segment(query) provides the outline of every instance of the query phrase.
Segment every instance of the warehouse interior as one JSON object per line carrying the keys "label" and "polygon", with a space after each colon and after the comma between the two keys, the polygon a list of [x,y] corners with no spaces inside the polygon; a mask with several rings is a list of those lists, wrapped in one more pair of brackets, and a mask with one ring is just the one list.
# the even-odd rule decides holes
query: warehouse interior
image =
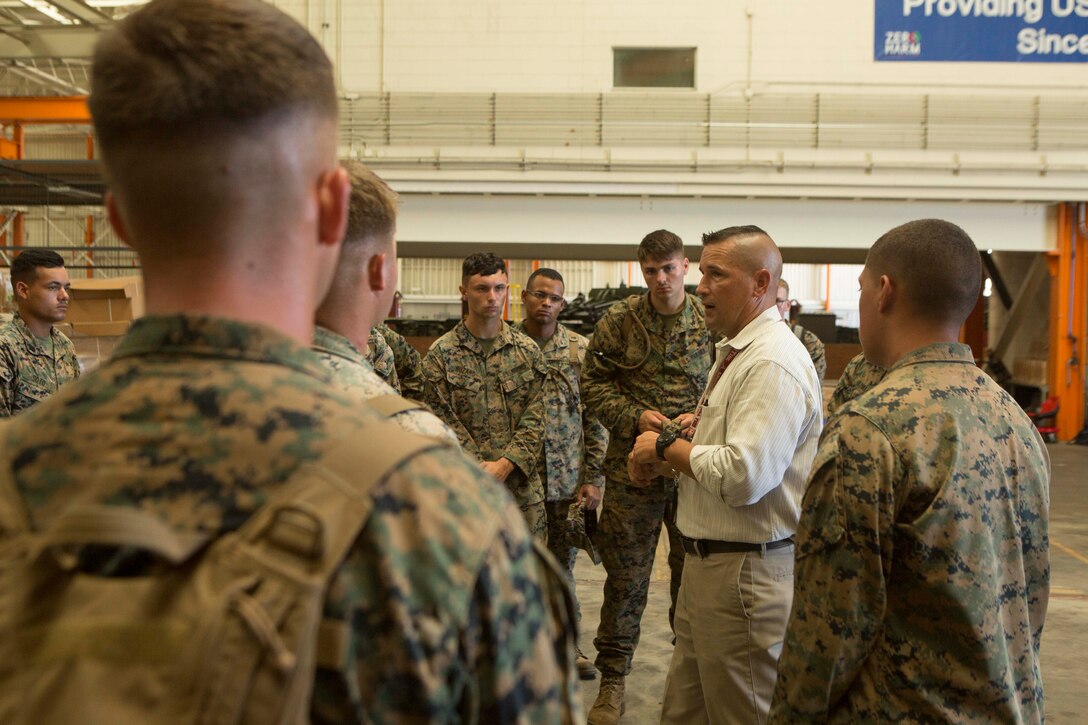
{"label": "warehouse interior", "polygon": [[[460,259],[475,251],[492,251],[508,261],[512,275],[506,319],[520,319],[519,285],[538,267],[555,267],[565,275],[568,310],[578,310],[606,288],[644,285],[633,251],[645,233],[664,227],[682,236],[692,263],[686,283],[697,284],[701,233],[735,224],[758,224],[781,246],[792,295],[829,350],[828,387],[857,351],[857,278],[868,248],[884,231],[911,219],[936,217],[960,224],[978,244],[987,271],[981,298],[961,335],[981,365],[1029,410],[1054,400],[1055,591],[1043,661],[1058,684],[1047,692],[1055,722],[1076,722],[1088,699],[1067,672],[1088,640],[1088,498],[1083,494],[1088,448],[1068,444],[1086,429],[1088,350],[1088,94],[1084,55],[1061,62],[903,62],[880,57],[878,2],[742,0],[549,0],[274,0],[315,34],[334,63],[341,104],[340,156],[362,160],[384,178],[401,197],[398,227],[399,329],[422,349],[460,317]],[[82,297],[88,304],[67,325],[84,366],[103,360],[140,309],[139,260],[110,229],[102,203],[106,190],[86,101],[93,44],[101,32],[144,0],[0,0],[0,266],[5,270],[21,247],[43,246],[60,251],[74,280],[73,312]],[[660,608],[668,602],[667,581],[659,577],[651,592],[649,643],[665,636]],[[645,698],[624,722],[656,722],[659,692],[648,681]],[[582,557],[577,572],[579,585],[594,590],[603,575]],[[1088,38],[1088,16],[1070,18]]]}

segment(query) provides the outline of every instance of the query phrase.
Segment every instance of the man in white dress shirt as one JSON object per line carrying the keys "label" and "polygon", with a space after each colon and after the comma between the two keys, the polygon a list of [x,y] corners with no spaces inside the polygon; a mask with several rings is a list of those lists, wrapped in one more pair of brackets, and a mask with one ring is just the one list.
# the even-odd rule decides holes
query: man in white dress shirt
{"label": "man in white dress shirt", "polygon": [[782,323],[775,302],[783,258],[773,240],[759,227],[738,226],[703,235],[702,276],[697,292],[705,307],[707,328],[723,336],[706,391],[687,429],[694,434],[691,442],[669,433],[646,432],[637,439],[629,460],[632,480],[648,480],[667,466],[679,472],[678,522],[687,555],[675,616],[676,643],[666,684],[661,722],[763,723],[766,719],[776,678],[777,663],[792,602],[793,541],[805,482],[815,454],[821,427],[821,391],[815,368],[802,342]]}

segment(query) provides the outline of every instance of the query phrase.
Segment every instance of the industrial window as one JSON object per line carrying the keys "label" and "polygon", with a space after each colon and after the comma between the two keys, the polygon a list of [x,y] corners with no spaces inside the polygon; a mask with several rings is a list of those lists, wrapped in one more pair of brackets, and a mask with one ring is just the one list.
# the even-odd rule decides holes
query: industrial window
{"label": "industrial window", "polygon": [[614,47],[614,87],[656,87],[695,88],[695,48],[648,48]]}

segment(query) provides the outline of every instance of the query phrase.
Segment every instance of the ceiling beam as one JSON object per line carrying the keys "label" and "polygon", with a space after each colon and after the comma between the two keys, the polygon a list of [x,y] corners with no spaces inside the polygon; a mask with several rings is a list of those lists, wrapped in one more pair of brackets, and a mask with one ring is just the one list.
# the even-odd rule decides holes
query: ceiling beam
{"label": "ceiling beam", "polygon": [[74,18],[87,25],[105,25],[111,22],[110,18],[96,9],[89,6],[80,0],[47,0],[54,6],[70,17]]}
{"label": "ceiling beam", "polygon": [[91,118],[85,97],[75,96],[73,97],[0,97],[0,122],[7,123],[20,122],[26,124],[78,124],[91,123]]}
{"label": "ceiling beam", "polygon": [[7,61],[10,72],[37,83],[70,95],[88,95],[88,90],[33,66],[29,66],[18,60]]}
{"label": "ceiling beam", "polygon": [[26,29],[0,31],[0,57],[8,59],[24,59],[48,57],[61,58],[89,58],[93,56],[94,45],[99,36],[99,30],[92,26],[81,25],[77,26],[24,28]]}

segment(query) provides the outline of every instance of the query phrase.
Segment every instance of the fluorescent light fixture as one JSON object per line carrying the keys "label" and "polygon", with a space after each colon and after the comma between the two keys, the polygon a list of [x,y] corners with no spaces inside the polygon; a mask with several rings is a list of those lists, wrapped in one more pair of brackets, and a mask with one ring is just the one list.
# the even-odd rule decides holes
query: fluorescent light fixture
{"label": "fluorescent light fixture", "polygon": [[150,0],[86,0],[87,5],[94,8],[110,8],[136,6],[145,4]]}
{"label": "fluorescent light fixture", "polygon": [[53,5],[43,0],[21,0],[24,5],[34,9],[52,19],[64,25],[70,25],[76,23],[73,19],[68,17],[63,14]]}
{"label": "fluorescent light fixture", "polygon": [[983,297],[990,297],[992,292],[992,280],[988,277],[984,280]]}

